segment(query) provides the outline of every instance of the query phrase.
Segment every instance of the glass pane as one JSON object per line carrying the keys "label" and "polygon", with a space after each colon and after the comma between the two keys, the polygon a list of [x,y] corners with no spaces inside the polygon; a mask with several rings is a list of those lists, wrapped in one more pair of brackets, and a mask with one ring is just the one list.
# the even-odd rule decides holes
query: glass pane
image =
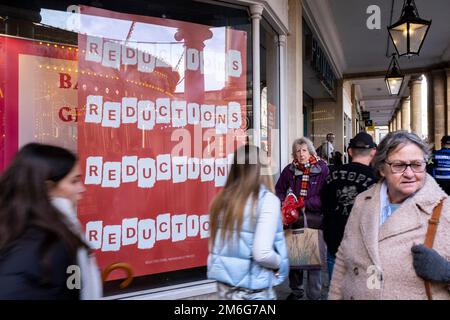
{"label": "glass pane", "polygon": [[261,53],[261,82],[262,86],[261,101],[261,146],[269,155],[272,165],[272,173],[277,179],[280,170],[279,166],[280,160],[279,141],[280,137],[279,132],[279,115],[280,111],[279,96],[279,59],[278,36],[265,20],[262,20],[261,29],[261,43],[260,47]]}
{"label": "glass pane", "polygon": [[[183,283],[172,271],[201,269],[202,279],[207,278],[203,267],[206,263],[208,234],[208,205],[225,181],[228,155],[246,140],[246,129],[252,126],[251,93],[248,89],[252,80],[251,55],[251,26],[247,11],[195,2],[195,7],[187,0],[180,8],[178,0],[135,1],[126,9],[113,2],[104,2],[104,9],[72,6],[76,12],[64,11],[72,4],[67,0],[51,6],[47,1],[33,1],[37,5],[16,4],[31,13],[24,19],[0,19],[0,86],[4,99],[0,99],[0,172],[7,166],[20,146],[33,141],[59,145],[78,152],[87,190],[78,212],[102,269],[113,262],[130,263],[136,276],[163,274],[165,285],[171,278]],[[192,281],[192,277],[198,277],[197,271],[183,281]],[[110,279],[118,279],[124,275],[113,273]],[[146,281],[136,281],[145,287]],[[148,276],[154,284],[155,276]]]}
{"label": "glass pane", "polygon": [[411,52],[413,52],[418,53],[427,31],[428,27],[427,25],[415,24],[411,24],[410,27],[410,48]]}
{"label": "glass pane", "polygon": [[[88,238],[105,254],[99,255],[100,264],[105,265],[125,259],[133,253],[132,261],[135,275],[143,275],[201,266],[206,264],[209,217],[208,207],[219,188],[226,182],[226,159],[233,154],[236,144],[245,144],[245,132],[241,130],[246,111],[246,64],[246,32],[223,27],[214,28],[206,25],[133,15],[117,14],[89,7],[81,7],[81,32],[79,36],[79,84],[82,89],[78,91],[79,104],[87,106],[78,126],[79,131],[78,148],[82,170],[86,172],[87,196],[79,205],[79,216],[87,226],[87,232],[114,234],[130,230],[122,240],[127,246],[111,242],[96,243],[94,238]],[[126,204],[111,199],[127,199]],[[96,174],[103,169],[103,176]]]}
{"label": "glass pane", "polygon": [[398,94],[401,88],[403,78],[390,78],[387,80],[390,90],[391,94],[395,95]]}
{"label": "glass pane", "polygon": [[391,29],[390,32],[391,35],[394,43],[398,51],[399,55],[404,55],[407,51],[407,47],[406,28],[406,24],[402,24],[394,29]]}

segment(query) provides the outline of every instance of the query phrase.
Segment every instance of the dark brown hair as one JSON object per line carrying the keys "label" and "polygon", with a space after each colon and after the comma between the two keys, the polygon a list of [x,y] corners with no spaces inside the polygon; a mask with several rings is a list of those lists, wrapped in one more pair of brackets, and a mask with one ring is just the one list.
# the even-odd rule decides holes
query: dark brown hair
{"label": "dark brown hair", "polygon": [[57,210],[51,203],[48,191],[49,182],[58,183],[72,170],[76,163],[77,159],[73,153],[65,149],[59,147],[35,143],[30,143],[20,149],[10,165],[0,178],[0,252],[12,245],[14,241],[18,239],[31,227],[39,228],[47,234],[41,249],[42,261],[45,263],[50,248],[59,241],[65,245],[71,261],[75,261],[76,252],[79,247],[87,247],[81,238],[70,230],[62,213]]}

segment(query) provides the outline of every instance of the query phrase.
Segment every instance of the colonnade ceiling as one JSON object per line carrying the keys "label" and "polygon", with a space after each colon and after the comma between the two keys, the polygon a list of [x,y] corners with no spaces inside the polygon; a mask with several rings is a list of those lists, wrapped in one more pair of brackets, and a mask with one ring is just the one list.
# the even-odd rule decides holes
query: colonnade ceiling
{"label": "colonnade ceiling", "polygon": [[[401,97],[409,95],[408,81],[409,75],[425,73],[434,68],[448,68],[450,64],[450,0],[415,0],[420,17],[432,21],[431,26],[419,55],[410,58],[404,57],[399,58],[400,69],[407,75],[404,82],[399,96],[389,96],[384,80],[390,61],[390,55],[396,51],[388,35],[387,27],[397,21],[400,16],[404,0],[315,0],[321,5],[315,5],[332,14],[332,19],[327,22],[335,25],[338,39],[333,39],[332,43],[339,43],[344,56],[344,60],[342,73],[344,78],[359,86],[362,94],[362,104],[365,110],[371,112],[371,116],[376,125],[387,125],[395,109],[399,104]],[[380,29],[369,29],[367,22],[373,12],[367,13],[369,6],[377,6],[380,10]],[[320,19],[320,14],[315,13],[314,18]]]}
{"label": "colonnade ceiling", "polygon": [[[371,118],[375,125],[387,125],[395,109],[398,105],[402,96],[409,96],[409,88],[405,85],[404,85],[400,94],[394,96],[390,95],[387,89],[384,78],[371,78],[369,79],[360,79],[350,81],[354,84],[360,87],[361,95],[360,101],[364,111],[369,111]],[[404,81],[407,83],[410,77],[406,76]]]}
{"label": "colonnade ceiling", "polygon": [[[404,0],[315,0],[320,2],[325,1],[331,10],[345,58],[345,69],[342,74],[353,74],[385,71],[388,67],[390,60],[390,54],[396,51],[388,37],[387,27],[399,19]],[[405,57],[398,59],[402,70],[425,68],[450,60],[450,22],[449,18],[450,8],[450,0],[414,0],[421,18],[433,21],[419,55],[409,59]],[[370,6],[377,6],[380,10],[380,29],[368,29],[367,22],[372,15],[366,12]]]}

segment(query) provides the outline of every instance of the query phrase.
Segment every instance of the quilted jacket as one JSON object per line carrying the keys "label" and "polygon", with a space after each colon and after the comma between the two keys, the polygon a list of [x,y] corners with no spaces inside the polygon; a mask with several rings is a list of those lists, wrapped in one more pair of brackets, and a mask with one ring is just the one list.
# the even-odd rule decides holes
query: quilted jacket
{"label": "quilted jacket", "polygon": [[[210,251],[208,259],[208,278],[213,279],[231,286],[255,290],[264,289],[281,284],[287,276],[289,271],[287,249],[282,225],[279,199],[272,193],[268,191],[265,187],[261,187],[258,198],[258,202],[255,206],[253,215],[250,214],[251,202],[249,199],[244,210],[244,218],[239,240],[221,243],[221,229],[218,230],[215,242]],[[277,216],[277,229],[274,240],[273,247],[280,257],[280,262],[278,275],[275,274],[274,270],[266,268],[259,264],[256,257],[253,257],[253,251],[255,227],[261,210],[265,206],[274,207],[273,214]],[[232,235],[232,240],[237,238],[239,231],[235,230]]]}

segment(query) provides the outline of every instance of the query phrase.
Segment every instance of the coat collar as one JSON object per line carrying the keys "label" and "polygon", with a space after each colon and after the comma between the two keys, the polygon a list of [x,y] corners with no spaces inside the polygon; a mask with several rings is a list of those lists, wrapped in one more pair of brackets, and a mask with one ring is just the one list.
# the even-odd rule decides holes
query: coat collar
{"label": "coat collar", "polygon": [[442,198],[448,197],[430,175],[427,174],[424,186],[412,197],[404,202],[386,221],[380,228],[380,193],[382,182],[377,183],[374,187],[368,190],[364,195],[365,202],[364,207],[372,209],[362,216],[360,222],[360,227],[364,244],[371,258],[375,265],[379,265],[380,261],[378,249],[378,242],[382,240],[422,227],[421,211],[430,216],[434,208]]}
{"label": "coat collar", "polygon": [[419,209],[415,204],[412,198],[405,201],[385,222],[380,228],[379,233],[379,241],[382,241],[388,238],[413,230],[420,228],[422,226],[421,213]]}
{"label": "coat collar", "polygon": [[426,213],[426,214],[431,215],[434,209],[437,205],[441,199],[449,197],[447,195],[440,187],[431,175],[427,174],[425,183],[424,187],[420,189],[417,193],[412,199],[415,202],[416,206]]}

